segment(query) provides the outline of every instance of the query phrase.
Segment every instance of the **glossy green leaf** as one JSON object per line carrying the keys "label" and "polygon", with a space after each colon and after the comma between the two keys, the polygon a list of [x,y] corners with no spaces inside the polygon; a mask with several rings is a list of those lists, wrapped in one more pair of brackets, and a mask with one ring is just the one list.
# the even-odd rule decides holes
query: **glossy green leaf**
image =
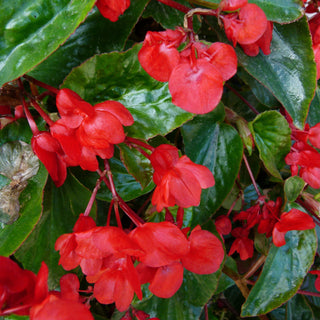
{"label": "glossy green leaf", "polygon": [[255,57],[250,57],[244,54],[241,48],[237,46],[236,51],[240,63],[247,71],[250,74],[269,90],[291,115],[296,126],[301,129],[304,127],[304,122],[307,116],[309,105],[313,98],[316,86],[316,71],[308,24],[305,17],[296,22],[286,25],[274,25],[273,38],[271,45],[271,55],[266,55],[260,54]]}
{"label": "glossy green leaf", "polygon": [[253,93],[261,103],[269,107],[275,107],[279,106],[279,103],[276,98],[272,95],[270,91],[254,78],[249,74],[242,68],[238,68],[237,75],[238,76],[249,86]]}
{"label": "glossy green leaf", "polygon": [[305,184],[304,180],[297,176],[293,176],[285,180],[284,188],[285,194],[289,202],[295,201],[300,194],[302,192],[305,185]]}
{"label": "glossy green leaf", "polygon": [[115,53],[98,55],[87,61],[79,67],[74,69],[68,76],[62,85],[71,89],[78,93],[85,100],[93,104],[107,100],[115,100],[121,102],[133,115],[135,122],[131,127],[126,128],[129,136],[143,139],[147,139],[159,134],[164,135],[181,125],[192,118],[193,114],[184,111],[171,103],[171,96],[168,89],[168,84],[159,82],[151,78],[141,67],[137,57],[141,45],[138,45],[124,53],[113,52]]}
{"label": "glossy green leaf", "polygon": [[27,72],[42,61],[54,51],[72,34],[77,27],[85,18],[88,13],[93,7],[95,0],[58,0],[54,1],[34,0],[17,0],[13,2],[10,0],[5,0],[1,1],[0,16],[0,87],[7,82],[13,80]]}
{"label": "glossy green leaf", "polygon": [[[146,187],[142,189],[141,185],[136,180],[127,170],[121,161],[114,157],[109,160],[110,165],[116,189],[121,198],[126,202],[136,198],[151,191],[155,186],[153,182],[150,182]],[[96,173],[92,172],[85,171],[78,167],[72,169],[72,171],[75,175],[85,186],[91,190],[93,190],[97,180],[99,177]],[[111,193],[103,183],[98,191],[97,198],[105,201],[111,201],[112,197]]]}
{"label": "glossy green leaf", "polygon": [[[87,189],[69,172],[65,183],[57,189],[51,180],[50,180],[46,187],[44,196],[43,207],[43,214],[38,224],[29,237],[15,254],[18,260],[23,264],[24,268],[37,272],[39,269],[42,261],[45,261],[50,271],[49,274],[48,284],[51,289],[55,288],[58,284],[60,278],[65,272],[62,267],[57,264],[61,255],[53,248],[58,237],[63,234],[72,232],[73,227],[80,213],[84,212],[91,196],[91,192]],[[97,209],[94,204],[91,212],[93,215]]]}
{"label": "glossy green leaf", "polygon": [[182,127],[182,131],[186,154],[190,159],[196,163],[204,165],[212,171],[215,179],[215,185],[211,188],[203,190],[201,200],[200,206],[194,208],[193,225],[200,224],[206,221],[220,206],[232,188],[239,171],[242,158],[243,148],[241,139],[235,129],[228,125],[217,123],[217,119],[214,112],[203,116],[198,116],[192,121],[186,124]]}
{"label": "glossy green leaf", "polygon": [[269,253],[262,271],[257,281],[251,290],[249,295],[242,308],[241,317],[254,316],[264,314],[278,307],[291,298],[297,291],[301,285],[313,261],[317,246],[317,240],[314,230],[306,230],[304,231],[289,231],[286,235],[286,245],[279,247],[272,246]]}
{"label": "glossy green leaf", "polygon": [[0,315],[0,320],[27,320],[30,318],[27,316],[20,316],[12,314],[13,315],[10,315],[2,317]]}
{"label": "glossy green leaf", "polygon": [[255,143],[259,151],[260,157],[268,171],[274,176],[280,179],[282,179],[278,170],[284,166],[284,157],[289,153],[291,146],[291,140],[290,136],[291,132],[287,121],[281,114],[275,111],[267,111],[257,116],[249,125],[252,132]]}
{"label": "glossy green leaf", "polygon": [[[256,4],[263,9],[266,15],[268,20],[280,23],[288,23],[298,19],[303,15],[302,3],[298,0],[250,0],[247,2]],[[215,9],[221,1],[219,0],[188,0],[192,3]]]}
{"label": "glossy green leaf", "polygon": [[[165,29],[174,29],[178,26],[183,26],[184,22],[184,13],[157,1],[152,0],[146,8],[143,14],[144,17],[151,17],[161,25]],[[199,19],[194,19],[194,29],[196,33],[200,26]],[[181,4],[190,8],[190,4],[184,0],[177,0],[177,2]]]}
{"label": "glossy green leaf", "polygon": [[286,309],[286,319],[289,320],[314,320],[318,319],[314,314],[311,307],[306,298],[304,295],[297,294],[291,299],[287,302]]}
{"label": "glossy green leaf", "polygon": [[320,91],[319,87],[317,87],[314,98],[313,99],[310,105],[309,111],[307,119],[308,124],[312,127],[313,126],[320,122]]}
{"label": "glossy green leaf", "polygon": [[194,320],[199,319],[204,304],[206,304],[213,294],[218,284],[218,281],[221,271],[217,271],[216,273],[209,275],[198,275],[185,270],[183,283],[181,287],[175,295],[169,299],[162,299],[150,294],[140,302],[132,304],[135,308],[140,309],[148,313],[152,317],[157,317],[162,320]]}
{"label": "glossy green leaf", "polygon": [[119,146],[121,154],[122,161],[130,174],[132,174],[136,180],[140,183],[142,188],[144,188],[151,183],[153,175],[153,169],[149,160],[144,156],[140,152],[133,148],[129,148],[126,144],[120,144]]}
{"label": "glossy green leaf", "polygon": [[142,12],[148,0],[131,0],[130,7],[119,18],[118,22],[112,22],[102,16],[96,7],[91,11],[86,19],[60,48],[33,70],[30,75],[39,80],[54,86],[59,86],[63,80],[70,72],[74,67],[78,66],[86,60],[96,54],[107,52],[123,50],[128,37]]}

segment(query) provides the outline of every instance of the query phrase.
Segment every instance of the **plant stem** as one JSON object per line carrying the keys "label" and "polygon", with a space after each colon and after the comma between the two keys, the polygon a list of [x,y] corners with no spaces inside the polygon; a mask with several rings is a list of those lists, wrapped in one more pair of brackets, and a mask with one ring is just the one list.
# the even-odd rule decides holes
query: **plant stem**
{"label": "plant stem", "polygon": [[266,259],[266,256],[262,255],[254,264],[250,269],[243,277],[245,279],[247,279],[251,277],[261,266],[262,265],[263,265]]}
{"label": "plant stem", "polygon": [[157,0],[160,2],[166,5],[176,9],[184,13],[189,13],[187,12],[191,9],[183,5],[172,0]]}
{"label": "plant stem", "polygon": [[298,290],[297,293],[299,294],[312,296],[316,297],[320,297],[320,293],[306,291],[302,290]]}
{"label": "plant stem", "polygon": [[125,140],[125,144],[126,143],[130,145],[137,145],[142,147],[146,149],[151,151],[152,153],[155,149],[155,148],[140,140],[130,137],[126,136]]}
{"label": "plant stem", "polygon": [[30,96],[30,98],[32,105],[40,115],[46,122],[49,126],[52,126],[54,123],[54,121],[49,117],[47,113],[45,113],[38,103],[32,98]]}
{"label": "plant stem", "polygon": [[30,76],[26,75],[22,76],[29,81],[41,87],[54,93],[54,94],[58,94],[59,90],[53,87],[38,80]]}
{"label": "plant stem", "polygon": [[257,194],[260,198],[261,194],[259,190],[254,177],[249,164],[247,159],[244,153],[243,155],[243,159],[244,161],[249,174],[252,182]]}
{"label": "plant stem", "polygon": [[225,83],[225,86],[231,91],[241,100],[256,114],[259,114],[258,110],[253,107],[249,102],[248,100],[247,100],[243,97],[233,88],[229,85],[229,84]]}

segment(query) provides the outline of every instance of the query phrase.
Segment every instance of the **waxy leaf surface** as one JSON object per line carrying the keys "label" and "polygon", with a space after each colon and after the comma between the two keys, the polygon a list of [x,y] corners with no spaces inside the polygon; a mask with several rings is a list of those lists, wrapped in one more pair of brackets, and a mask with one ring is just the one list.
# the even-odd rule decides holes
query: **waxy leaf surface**
{"label": "waxy leaf surface", "polygon": [[281,114],[276,111],[267,111],[257,116],[249,125],[256,145],[259,151],[260,157],[268,171],[274,176],[280,179],[282,179],[278,170],[284,166],[284,157],[289,153],[291,145],[291,139],[290,137],[291,131],[285,118]]}
{"label": "waxy leaf surface", "polygon": [[86,19],[60,48],[28,74],[39,80],[54,86],[59,86],[63,80],[70,72],[74,67],[78,66],[86,60],[96,54],[114,51],[119,51],[123,50],[129,35],[142,12],[148,0],[131,0],[131,5],[119,18],[118,22],[112,22],[102,16],[96,7],[91,11]]}
{"label": "waxy leaf surface", "polygon": [[272,246],[268,255],[262,271],[257,281],[251,290],[249,295],[242,308],[241,317],[261,315],[267,313],[281,305],[292,297],[297,291],[301,285],[313,261],[317,246],[317,240],[314,230],[307,230],[303,231],[291,231],[286,234],[286,240],[287,244],[281,247]]}
{"label": "waxy leaf surface", "polygon": [[72,70],[64,82],[63,86],[71,89],[78,93],[83,99],[93,104],[107,100],[115,100],[120,102],[130,111],[133,116],[135,121],[133,125],[125,128],[129,136],[137,138],[147,139],[159,134],[164,135],[181,125],[192,118],[193,114],[186,112],[172,104],[170,95],[167,83],[162,83],[155,80],[148,75],[142,68],[138,60],[137,55],[141,45],[136,45],[135,47],[123,53],[114,52],[114,53],[98,55],[87,61],[79,67]]}
{"label": "waxy leaf surface", "polygon": [[273,39],[271,45],[271,55],[265,55],[261,53],[255,57],[250,57],[244,54],[241,48],[237,45],[236,50],[239,62],[247,71],[250,74],[267,88],[285,108],[291,116],[295,125],[299,128],[303,129],[310,103],[313,98],[316,86],[316,71],[313,51],[311,47],[311,40],[308,25],[305,17],[296,22],[286,25],[280,25],[274,24]]}
{"label": "waxy leaf surface", "polygon": [[213,173],[215,180],[215,185],[208,189],[203,190],[201,200],[200,206],[194,208],[194,213],[192,225],[202,224],[219,208],[223,201],[231,190],[240,168],[242,158],[243,148],[241,139],[236,130],[232,127],[223,123],[219,124],[220,119],[215,116],[215,112],[202,116],[198,116],[192,121],[183,126],[182,131],[186,154],[194,162],[208,167]]}
{"label": "waxy leaf surface", "polygon": [[0,87],[7,82],[13,80],[29,71],[42,61],[54,51],[72,34],[77,27],[85,18],[88,13],[93,7],[95,0],[58,0],[54,1],[36,0],[4,0],[1,2],[0,15]]}

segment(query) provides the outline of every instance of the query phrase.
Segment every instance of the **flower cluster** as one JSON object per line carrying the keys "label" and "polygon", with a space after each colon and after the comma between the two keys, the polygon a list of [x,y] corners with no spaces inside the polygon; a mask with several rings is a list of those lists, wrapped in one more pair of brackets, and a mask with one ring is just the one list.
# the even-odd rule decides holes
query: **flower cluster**
{"label": "flower cluster", "polygon": [[17,264],[10,259],[5,257],[0,257],[0,316],[4,316],[13,313],[19,315],[29,315],[31,320],[62,319],[67,319],[76,318],[82,320],[94,320],[87,306],[83,304],[78,292],[80,285],[78,278],[75,274],[68,274],[63,276],[60,280],[60,292],[57,291],[49,292],[47,283],[48,275],[48,267],[43,262],[37,276],[31,271],[21,269]]}
{"label": "flower cluster", "polygon": [[44,164],[56,185],[61,186],[65,180],[66,176],[66,168],[69,166],[81,166],[83,170],[96,171],[98,167],[97,155],[104,159],[108,159],[112,157],[114,152],[114,145],[123,142],[125,138],[125,134],[122,125],[127,126],[132,125],[134,121],[132,116],[128,110],[120,103],[115,101],[106,101],[93,106],[85,101],[77,94],[69,89],[60,89],[56,98],[56,104],[61,118],[55,122],[50,121],[50,132],[34,130],[34,135],[31,142],[34,152]]}
{"label": "flower cluster", "polygon": [[[74,227],[73,233],[60,236],[56,242],[56,249],[60,251],[60,264],[67,270],[71,270],[79,265],[86,276],[88,283],[95,283],[93,294],[100,303],[105,304],[115,303],[118,310],[123,311],[127,310],[135,293],[140,300],[142,298],[141,283],[150,283],[149,290],[154,294],[163,298],[171,297],[181,286],[183,278],[183,268],[198,274],[209,274],[217,271],[222,263],[224,252],[221,242],[214,235],[198,226],[191,233],[189,237],[175,225],[169,222],[151,223],[143,223],[130,232],[126,233],[120,228],[108,226],[104,227],[96,227],[92,218],[81,215]],[[134,266],[134,261],[139,261],[138,265]]]}
{"label": "flower cluster", "polygon": [[250,231],[256,226],[258,233],[267,235],[265,237],[271,237],[275,246],[279,247],[286,244],[285,235],[288,231],[297,230],[304,230],[313,229],[315,225],[314,221],[308,214],[297,209],[292,209],[287,212],[281,212],[282,199],[279,196],[275,202],[271,200],[267,201],[265,196],[260,196],[255,205],[244,211],[242,211],[234,215],[233,221],[242,221],[242,226],[234,228],[231,232],[231,235],[236,238],[231,247],[229,253],[230,256],[235,252],[239,252],[241,260],[245,260],[253,256],[253,240],[249,238]]}
{"label": "flower cluster", "polygon": [[292,132],[291,136],[295,143],[293,144],[289,153],[285,158],[285,162],[290,165],[292,176],[298,175],[307,183],[313,188],[320,189],[320,154],[318,150],[316,150],[320,148],[320,123],[310,128],[307,123],[304,130],[300,130],[295,127],[290,116],[286,114],[287,119],[291,128]]}
{"label": "flower cluster", "polygon": [[138,55],[139,62],[149,75],[158,81],[169,82],[169,90],[172,96],[172,102],[179,107],[187,111],[199,114],[206,113],[213,110],[218,104],[221,98],[223,89],[223,82],[229,79],[236,73],[237,65],[237,58],[233,48],[226,44],[218,42],[208,46],[200,42],[190,41],[180,53],[177,48],[188,39],[188,34],[182,27],[175,30],[168,30],[160,32],[148,32]]}

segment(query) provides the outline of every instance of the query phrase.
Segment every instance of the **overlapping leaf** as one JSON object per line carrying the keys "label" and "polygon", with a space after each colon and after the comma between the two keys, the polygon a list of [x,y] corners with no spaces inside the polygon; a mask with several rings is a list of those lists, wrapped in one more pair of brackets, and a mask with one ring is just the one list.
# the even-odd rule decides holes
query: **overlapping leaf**
{"label": "overlapping leaf", "polygon": [[242,308],[241,317],[254,316],[267,313],[281,305],[292,297],[297,291],[302,283],[304,278],[313,262],[317,246],[317,240],[314,230],[307,230],[303,231],[291,231],[286,234],[287,245],[280,247],[273,246],[270,250],[266,261],[258,280],[255,284]]}
{"label": "overlapping leaf", "polygon": [[37,79],[54,86],[59,86],[65,77],[69,74],[73,67],[78,66],[86,60],[96,54],[114,51],[119,51],[123,50],[129,35],[142,12],[148,0],[131,0],[130,7],[119,18],[118,22],[112,22],[102,16],[96,7],[91,11],[86,19],[60,48],[33,70],[30,75]]}
{"label": "overlapping leaf", "polygon": [[27,72],[42,61],[61,45],[84,19],[95,3],[95,0],[76,0],[72,1],[68,0],[47,1],[41,0],[17,0],[13,2],[10,0],[4,0],[1,2],[0,15],[0,87],[7,82],[13,80]]}

